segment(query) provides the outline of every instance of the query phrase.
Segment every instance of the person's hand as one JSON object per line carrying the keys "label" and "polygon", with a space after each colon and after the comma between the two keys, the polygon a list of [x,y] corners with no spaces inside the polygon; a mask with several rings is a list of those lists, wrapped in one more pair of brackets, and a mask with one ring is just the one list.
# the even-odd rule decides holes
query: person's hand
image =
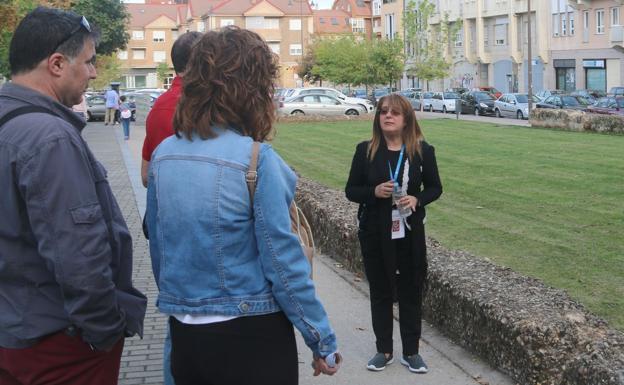
{"label": "person's hand", "polygon": [[319,376],[321,373],[327,375],[334,375],[339,369],[342,362],[342,357],[339,353],[335,353],[336,357],[335,358],[335,367],[330,367],[327,363],[324,358],[318,357],[314,358],[312,364],[314,371],[313,376]]}
{"label": "person's hand", "polygon": [[410,195],[406,195],[398,200],[398,204],[402,206],[403,207],[409,207],[415,213],[416,209],[418,203],[418,199],[415,197]]}
{"label": "person's hand", "polygon": [[391,197],[393,190],[394,182],[391,180],[380,184],[375,187],[375,196],[378,198],[387,198]]}

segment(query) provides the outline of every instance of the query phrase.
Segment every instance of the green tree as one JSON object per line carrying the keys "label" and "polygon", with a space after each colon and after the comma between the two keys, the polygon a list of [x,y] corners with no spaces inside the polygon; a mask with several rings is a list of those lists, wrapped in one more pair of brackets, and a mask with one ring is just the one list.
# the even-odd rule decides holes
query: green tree
{"label": "green tree", "polygon": [[124,49],[129,39],[129,35],[126,30],[130,22],[130,16],[124,4],[118,0],[76,0],[71,2],[71,9],[75,12],[84,16],[99,28],[101,35],[100,43],[97,48],[98,55],[111,55],[119,49]]}
{"label": "green tree", "polygon": [[101,39],[97,51],[99,60],[107,60],[100,57],[104,55],[110,55],[119,49],[125,48],[129,38],[126,28],[130,20],[130,16],[123,3],[118,0],[11,0],[7,2],[0,2],[0,73],[8,77],[10,71],[8,61],[8,52],[13,32],[24,15],[39,5],[44,5],[59,8],[70,9],[77,13],[85,16],[92,24],[97,26],[101,33]]}
{"label": "green tree", "polygon": [[444,14],[439,23],[435,26],[430,24],[431,19],[436,11],[435,5],[429,0],[410,0],[403,17],[403,22],[405,29],[406,51],[406,71],[408,75],[427,81],[444,78],[449,75],[452,64],[449,60],[448,51],[451,43],[462,26],[462,20],[458,19],[453,21],[449,20],[448,12]]}
{"label": "green tree", "polygon": [[167,79],[171,72],[171,70],[169,66],[168,66],[166,62],[162,62],[158,64],[156,68],[157,76],[160,81],[164,83],[166,79]]}
{"label": "green tree", "polygon": [[391,40],[379,40],[368,42],[368,53],[366,63],[366,71],[364,71],[364,80],[362,84],[372,85],[381,84],[389,84],[401,77],[404,69],[403,41],[399,39]]}
{"label": "green tree", "polygon": [[110,83],[110,82],[118,80],[121,76],[121,68],[119,60],[115,54],[110,55],[98,55],[96,67],[97,74],[97,78],[89,83],[95,89],[105,89]]}

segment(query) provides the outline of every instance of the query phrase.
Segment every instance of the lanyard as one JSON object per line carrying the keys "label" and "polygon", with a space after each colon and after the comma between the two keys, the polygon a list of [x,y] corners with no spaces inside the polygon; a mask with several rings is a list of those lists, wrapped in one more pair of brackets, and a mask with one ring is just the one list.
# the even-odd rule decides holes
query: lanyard
{"label": "lanyard", "polygon": [[401,148],[401,150],[394,173],[393,175],[393,173],[391,165],[389,159],[388,161],[389,171],[390,173],[390,177],[393,182],[397,182],[398,175],[401,163],[404,155],[405,145],[403,144]]}

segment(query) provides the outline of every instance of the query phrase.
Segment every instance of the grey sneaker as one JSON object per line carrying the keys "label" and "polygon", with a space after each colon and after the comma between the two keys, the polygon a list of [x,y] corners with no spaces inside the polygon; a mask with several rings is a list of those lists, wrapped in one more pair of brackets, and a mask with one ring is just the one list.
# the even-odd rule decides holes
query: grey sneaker
{"label": "grey sneaker", "polygon": [[407,366],[410,371],[416,373],[428,373],[428,368],[421,356],[418,354],[413,354],[415,355],[407,356],[403,355],[401,359],[401,363],[406,366]]}
{"label": "grey sneaker", "polygon": [[373,371],[380,371],[384,370],[386,366],[391,364],[393,361],[393,357],[391,354],[387,359],[384,353],[376,353],[369,361],[367,365],[367,369]]}

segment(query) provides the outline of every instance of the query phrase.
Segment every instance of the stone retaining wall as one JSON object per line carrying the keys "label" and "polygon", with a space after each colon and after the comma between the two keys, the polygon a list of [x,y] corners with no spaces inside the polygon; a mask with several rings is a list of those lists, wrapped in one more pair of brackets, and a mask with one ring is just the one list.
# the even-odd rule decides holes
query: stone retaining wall
{"label": "stone retaining wall", "polygon": [[530,124],[533,126],[559,129],[564,130],[582,132],[594,132],[618,134],[624,134],[624,116],[616,115],[607,115],[586,113],[581,111],[560,109],[540,109],[533,110],[531,115]]}
{"label": "stone retaining wall", "polygon": [[[524,385],[624,385],[624,334],[608,328],[605,322],[589,312],[562,291],[548,287],[538,280],[526,277],[463,252],[447,250],[433,240],[428,239],[429,270],[428,289],[424,304],[424,318],[454,341],[474,352]],[[363,274],[356,219],[357,205],[347,201],[343,192],[326,188],[312,181],[300,178],[296,199],[312,226],[317,248],[332,256],[350,270]]]}

